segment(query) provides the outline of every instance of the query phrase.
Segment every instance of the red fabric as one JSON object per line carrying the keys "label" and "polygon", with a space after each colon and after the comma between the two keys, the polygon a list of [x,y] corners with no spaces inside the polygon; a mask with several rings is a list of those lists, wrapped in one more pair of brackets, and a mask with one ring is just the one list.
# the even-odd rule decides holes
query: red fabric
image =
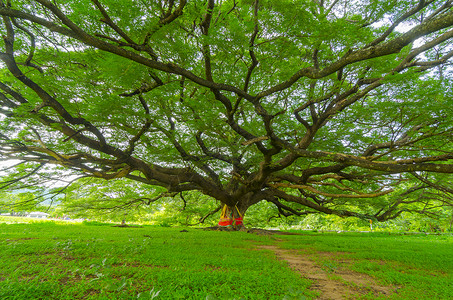
{"label": "red fabric", "polygon": [[232,226],[233,222],[233,220],[229,219],[221,219],[218,224],[220,226]]}
{"label": "red fabric", "polygon": [[234,226],[242,226],[243,224],[243,219],[239,212],[239,211],[236,206],[235,209],[231,210],[228,206],[224,205],[218,225],[224,227]]}

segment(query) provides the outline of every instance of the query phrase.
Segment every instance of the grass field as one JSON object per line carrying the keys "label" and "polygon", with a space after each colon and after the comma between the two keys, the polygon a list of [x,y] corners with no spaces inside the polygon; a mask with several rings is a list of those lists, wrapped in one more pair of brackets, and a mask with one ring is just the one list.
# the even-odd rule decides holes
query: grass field
{"label": "grass field", "polygon": [[335,255],[328,256],[329,261],[320,261],[320,264],[335,267],[339,261],[346,260],[351,262],[349,266],[352,270],[370,275],[378,280],[382,284],[396,287],[397,293],[386,297],[390,299],[453,299],[453,235],[400,234],[378,233],[311,233],[302,235],[285,237],[285,241],[278,246],[287,249],[305,250],[312,253],[323,252],[334,253]]}
{"label": "grass field", "polygon": [[[446,235],[405,235],[337,233],[304,233],[300,235],[281,235],[263,236],[242,232],[220,232],[189,228],[168,228],[152,226],[137,228],[123,228],[90,224],[59,224],[51,222],[31,224],[0,224],[0,299],[223,299],[315,299],[319,294],[310,281],[291,269],[285,260],[277,260],[271,251],[261,249],[259,245],[274,245],[292,252],[312,255],[317,264],[334,271],[340,260],[349,260],[348,269],[368,274],[382,284],[397,287],[397,292],[385,298],[394,299],[452,299],[453,291],[453,237]],[[327,258],[315,259],[318,252],[335,253]],[[374,299],[364,295],[362,299]]]}

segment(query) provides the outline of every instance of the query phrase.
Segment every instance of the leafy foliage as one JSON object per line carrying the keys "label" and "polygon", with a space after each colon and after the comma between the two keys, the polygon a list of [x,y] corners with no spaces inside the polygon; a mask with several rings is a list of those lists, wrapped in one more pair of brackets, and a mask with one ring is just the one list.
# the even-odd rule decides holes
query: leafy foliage
{"label": "leafy foliage", "polygon": [[[185,194],[198,199],[190,205],[218,209],[207,196],[244,213],[252,206],[267,201],[272,214],[301,216],[318,213],[383,221],[396,218],[406,211],[434,216],[443,207],[452,206],[451,176],[453,172],[452,131],[452,78],[451,73],[453,9],[451,1],[315,1],[225,0],[135,1],[85,0],[81,1],[15,0],[0,3],[1,27],[0,64],[0,159],[18,161],[16,167],[3,167],[1,187],[13,190],[38,185],[48,188],[52,180],[66,179],[67,186],[85,177],[113,180],[108,186],[90,185],[83,179],[77,185],[82,195],[68,198],[68,206],[104,209],[138,206]],[[54,193],[62,195],[67,188],[52,186]],[[201,218],[194,208],[191,222]],[[73,187],[66,192],[75,195]]]}

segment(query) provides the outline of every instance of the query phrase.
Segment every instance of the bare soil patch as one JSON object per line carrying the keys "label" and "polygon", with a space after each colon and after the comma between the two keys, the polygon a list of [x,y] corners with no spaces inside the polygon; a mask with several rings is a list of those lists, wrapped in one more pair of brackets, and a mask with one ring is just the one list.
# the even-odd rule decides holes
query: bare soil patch
{"label": "bare soil patch", "polygon": [[114,225],[110,227],[126,228],[143,228],[143,226],[135,225],[119,224],[118,225]]}
{"label": "bare soil patch", "polygon": [[[313,283],[310,289],[320,293],[319,300],[356,299],[366,295],[376,297],[387,297],[397,289],[391,286],[384,286],[380,285],[370,276],[347,269],[346,266],[350,263],[346,260],[337,260],[335,266],[327,265],[323,266],[316,262],[316,257],[297,251],[285,250],[273,245],[259,245],[258,248],[273,251],[277,259],[286,261],[291,268],[302,276],[312,281]],[[326,258],[336,254],[328,253],[317,253],[318,258]]]}
{"label": "bare soil patch", "polygon": [[23,237],[25,238],[20,238],[6,239],[5,242],[14,242],[28,240],[30,240],[39,239],[35,237]]}

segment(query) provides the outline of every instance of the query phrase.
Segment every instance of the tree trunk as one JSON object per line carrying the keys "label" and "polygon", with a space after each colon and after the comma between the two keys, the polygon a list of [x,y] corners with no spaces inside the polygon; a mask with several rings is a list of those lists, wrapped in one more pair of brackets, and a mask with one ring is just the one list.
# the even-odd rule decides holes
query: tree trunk
{"label": "tree trunk", "polygon": [[258,193],[251,192],[244,195],[241,195],[239,200],[235,201],[236,204],[233,206],[231,205],[223,204],[222,211],[218,225],[220,227],[230,228],[234,230],[240,230],[245,228],[244,222],[244,216],[248,208],[262,200],[263,200],[262,194]]}
{"label": "tree trunk", "polygon": [[244,228],[243,219],[243,213],[245,213],[245,210],[241,211],[237,206],[232,207],[225,204],[224,204],[219,221],[218,226],[227,228],[231,228],[233,230],[239,230],[243,228]]}
{"label": "tree trunk", "polygon": [[453,212],[452,214],[452,218],[451,218],[449,231],[451,232],[452,231],[453,219]]}

